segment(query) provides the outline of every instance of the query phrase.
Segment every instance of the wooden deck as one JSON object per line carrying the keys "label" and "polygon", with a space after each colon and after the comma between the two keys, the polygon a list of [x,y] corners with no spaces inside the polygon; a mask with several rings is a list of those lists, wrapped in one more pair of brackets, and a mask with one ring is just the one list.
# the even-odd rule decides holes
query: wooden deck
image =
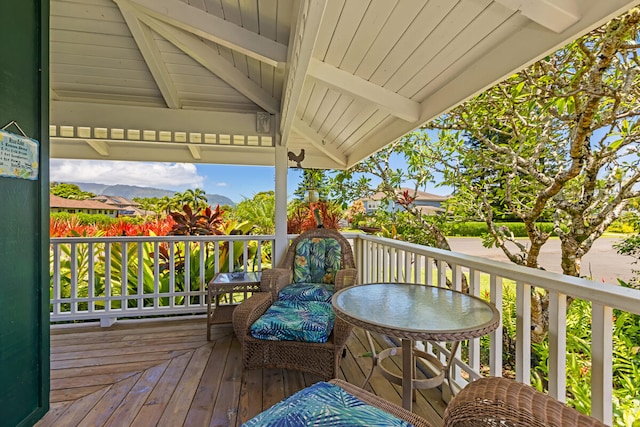
{"label": "wooden deck", "polygon": [[[119,323],[109,328],[79,327],[51,330],[51,410],[36,426],[236,426],[291,394],[321,379],[294,371],[270,369],[242,372],[239,343],[228,325],[215,326],[212,331],[213,342],[206,341],[206,319]],[[347,356],[342,360],[340,377],[356,385],[361,385],[371,364],[364,332],[357,327],[349,342]],[[440,392],[436,389],[418,392],[413,410],[437,427],[441,425],[445,404],[440,398]],[[401,390],[376,373],[368,390],[397,404],[401,403]],[[377,341],[388,347],[383,337],[376,337]]]}

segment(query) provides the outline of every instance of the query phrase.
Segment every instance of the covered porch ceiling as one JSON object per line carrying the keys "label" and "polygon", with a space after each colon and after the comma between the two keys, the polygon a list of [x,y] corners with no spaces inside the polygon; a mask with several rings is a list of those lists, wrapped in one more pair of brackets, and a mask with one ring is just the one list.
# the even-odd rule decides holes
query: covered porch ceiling
{"label": "covered porch ceiling", "polygon": [[346,169],[412,130],[550,52],[640,3],[636,0],[182,0],[51,0],[50,34],[51,100],[51,156],[58,158],[255,165],[275,165],[275,145],[283,145],[297,155],[304,149],[303,168]]}

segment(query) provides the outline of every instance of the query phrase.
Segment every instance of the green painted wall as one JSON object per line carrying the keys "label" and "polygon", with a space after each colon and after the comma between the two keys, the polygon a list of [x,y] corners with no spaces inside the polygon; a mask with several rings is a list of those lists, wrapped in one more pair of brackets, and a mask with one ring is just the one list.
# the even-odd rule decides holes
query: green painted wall
{"label": "green painted wall", "polygon": [[[28,136],[40,141],[40,173],[37,182],[0,176],[0,426],[32,425],[48,411],[49,389],[49,334],[48,311],[49,306],[48,275],[48,81],[48,0],[0,0],[0,38],[0,127],[15,119]],[[16,128],[7,129],[17,134]]]}

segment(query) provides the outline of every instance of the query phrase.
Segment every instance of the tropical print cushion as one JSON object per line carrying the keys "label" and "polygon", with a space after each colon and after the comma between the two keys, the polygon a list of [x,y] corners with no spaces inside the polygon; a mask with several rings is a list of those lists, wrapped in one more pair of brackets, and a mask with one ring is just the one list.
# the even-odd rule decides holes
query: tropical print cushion
{"label": "tropical print cushion", "polygon": [[324,382],[319,382],[290,396],[243,424],[244,427],[283,427],[316,426],[334,426],[339,427],[350,426],[386,427],[391,426],[410,426],[412,425],[376,407],[367,404],[338,386]]}
{"label": "tropical print cushion", "polygon": [[335,280],[335,274],[341,267],[341,246],[337,240],[330,238],[312,238],[300,240],[296,248],[296,254],[294,262],[294,266],[293,283],[323,283],[332,284]]}
{"label": "tropical print cushion", "polygon": [[310,301],[316,301],[331,302],[331,299],[335,291],[335,285],[316,283],[294,283],[287,286],[280,291],[279,296],[279,300]]}
{"label": "tropical print cushion", "polygon": [[258,339],[280,341],[296,341],[326,343],[333,329],[335,319],[335,315],[330,303],[311,301],[305,302],[285,300],[274,302],[267,310],[251,327],[250,332],[253,337]]}

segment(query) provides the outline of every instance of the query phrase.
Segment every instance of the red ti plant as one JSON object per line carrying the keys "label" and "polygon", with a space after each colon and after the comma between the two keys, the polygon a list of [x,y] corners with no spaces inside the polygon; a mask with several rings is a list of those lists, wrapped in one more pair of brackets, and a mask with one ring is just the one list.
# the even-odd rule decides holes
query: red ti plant
{"label": "red ti plant", "polygon": [[225,234],[221,231],[224,227],[223,218],[224,211],[220,209],[219,204],[213,211],[210,206],[200,212],[202,213],[194,213],[189,205],[186,203],[183,207],[183,212],[170,212],[170,216],[176,222],[167,235],[220,235]]}

